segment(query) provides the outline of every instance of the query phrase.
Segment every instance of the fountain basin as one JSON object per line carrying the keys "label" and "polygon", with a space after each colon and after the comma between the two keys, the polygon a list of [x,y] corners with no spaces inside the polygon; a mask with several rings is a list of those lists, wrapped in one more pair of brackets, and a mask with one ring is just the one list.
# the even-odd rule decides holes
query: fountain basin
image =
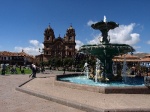
{"label": "fountain basin", "polygon": [[125,54],[129,52],[131,52],[131,53],[135,51],[132,47],[126,44],[112,44],[108,43],[110,44],[101,44],[95,45],[97,44],[91,45],[85,45],[81,46],[79,52],[86,54],[88,54],[94,56],[100,60],[104,68],[104,73],[107,74],[107,78],[111,80],[113,80],[113,73],[112,66],[113,62],[112,60],[114,56]]}
{"label": "fountain basin", "polygon": [[[129,85],[122,85],[122,86],[118,84],[118,86],[112,85],[113,86],[107,85],[104,86],[104,83],[102,83],[103,85],[94,86],[96,85],[79,84],[75,83],[68,81],[70,80],[64,80],[64,81],[61,79],[76,77],[83,77],[83,75],[81,74],[76,73],[74,74],[58,75],[57,75],[55,79],[54,84],[58,86],[62,86],[74,89],[86,90],[87,91],[95,92],[108,94],[112,93],[123,94],[121,93],[126,94],[150,94],[150,89],[143,84],[131,85],[127,84]],[[84,80],[80,81],[83,82],[83,81]],[[86,80],[88,80],[87,78]]]}

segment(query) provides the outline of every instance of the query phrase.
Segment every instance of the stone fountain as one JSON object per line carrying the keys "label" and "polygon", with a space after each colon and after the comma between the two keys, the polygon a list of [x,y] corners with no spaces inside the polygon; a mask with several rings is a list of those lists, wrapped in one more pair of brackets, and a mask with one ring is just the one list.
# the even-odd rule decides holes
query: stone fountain
{"label": "stone fountain", "polygon": [[[110,43],[110,36],[108,34],[109,30],[112,30],[116,28],[116,27],[120,27],[118,26],[120,25],[112,21],[107,22],[106,20],[106,16],[104,16],[104,20],[101,21],[91,25],[92,28],[96,30],[100,30],[102,34],[101,36],[100,43],[100,44],[89,45],[85,45],[81,46],[79,51],[82,52],[86,53],[87,54],[93,55],[101,61],[103,65],[103,75],[104,73],[102,80],[102,81],[106,81],[106,78],[110,80],[114,80],[114,76],[112,68],[113,63],[112,59],[114,56],[126,54],[130,52],[131,52],[131,53],[135,51],[133,47],[129,45],[125,44],[118,44]],[[117,74],[120,75],[121,77],[121,74]]]}
{"label": "stone fountain", "polygon": [[[119,55],[126,54],[130,52],[132,52],[131,53],[135,51],[132,47],[132,46],[125,44],[116,44],[110,43],[110,36],[108,36],[108,31],[114,29],[120,25],[116,23],[111,21],[109,22],[106,21],[106,17],[104,15],[104,20],[91,25],[93,29],[99,30],[102,32],[102,36],[100,42],[100,44],[89,45],[85,45],[81,46],[79,51],[85,54],[91,55],[95,56],[96,60],[95,67],[95,72],[92,71],[91,73],[95,74],[93,75],[88,75],[90,72],[88,66],[88,63],[86,62],[84,67],[86,68],[85,70],[85,74],[81,73],[77,73],[61,75],[57,75],[55,79],[55,85],[60,86],[69,87],[69,88],[85,90],[94,92],[103,93],[117,93],[136,94],[150,94],[149,83],[148,81],[144,86],[144,77],[133,77],[135,78],[130,77],[126,77],[126,68],[127,68],[126,64],[126,60],[124,57],[124,61],[123,66],[124,67],[118,68],[112,60],[113,57]],[[90,80],[92,76],[93,80]],[[145,81],[149,79],[145,78]]]}

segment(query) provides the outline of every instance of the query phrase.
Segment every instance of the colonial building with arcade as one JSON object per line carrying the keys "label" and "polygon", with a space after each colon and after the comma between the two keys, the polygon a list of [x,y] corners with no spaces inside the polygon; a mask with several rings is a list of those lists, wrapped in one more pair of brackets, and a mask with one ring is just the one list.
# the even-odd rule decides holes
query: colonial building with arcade
{"label": "colonial building with arcade", "polygon": [[20,65],[18,66],[22,65],[21,66],[25,65],[23,66],[29,65],[34,62],[35,58],[35,57],[26,53],[22,50],[22,52],[14,52],[4,51],[0,51],[0,64],[4,64],[15,65]]}

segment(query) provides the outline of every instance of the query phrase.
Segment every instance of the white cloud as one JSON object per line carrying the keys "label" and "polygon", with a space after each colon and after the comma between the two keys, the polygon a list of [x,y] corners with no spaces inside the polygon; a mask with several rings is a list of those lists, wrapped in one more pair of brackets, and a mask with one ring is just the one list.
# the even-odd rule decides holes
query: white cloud
{"label": "white cloud", "polygon": [[[125,44],[134,45],[140,41],[140,34],[136,33],[133,33],[133,30],[135,25],[136,24],[132,23],[128,25],[121,25],[113,30],[110,30],[108,33],[109,36],[110,34],[110,43],[114,43]],[[101,33],[99,34],[95,36],[94,35],[94,39],[89,41],[88,43],[91,44],[98,44],[99,40],[99,37],[101,37]]]}
{"label": "white cloud", "polygon": [[116,43],[125,44],[134,45],[140,41],[140,34],[136,33],[133,33],[133,30],[135,25],[136,24],[132,23],[129,25],[121,25],[115,29],[114,30],[110,30],[109,32],[110,38],[111,39],[110,42],[112,43]]}
{"label": "white cloud", "polygon": [[29,40],[29,43],[35,45],[33,46],[38,46],[39,44],[40,43],[36,40]]}
{"label": "white cloud", "polygon": [[147,40],[147,44],[150,44],[150,39],[148,42]]}
{"label": "white cloud", "polygon": [[94,35],[94,39],[87,42],[89,44],[100,44],[100,40],[101,34],[97,34],[99,35]]}
{"label": "white cloud", "polygon": [[34,40],[29,40],[29,43],[32,44],[28,47],[20,47],[16,46],[15,49],[15,51],[20,52],[23,50],[24,50],[24,52],[28,53],[26,54],[35,55],[39,55],[40,54],[39,49],[40,48],[41,49],[45,46],[41,43],[38,42],[40,41]]}
{"label": "white cloud", "polygon": [[75,48],[78,50],[79,50],[79,49],[83,44],[81,41],[77,40],[75,40],[76,44]]}

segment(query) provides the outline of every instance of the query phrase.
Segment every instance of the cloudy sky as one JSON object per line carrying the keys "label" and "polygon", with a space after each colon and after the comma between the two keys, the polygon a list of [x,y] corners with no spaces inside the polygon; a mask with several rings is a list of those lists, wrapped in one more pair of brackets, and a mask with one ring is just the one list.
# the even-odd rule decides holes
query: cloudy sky
{"label": "cloudy sky", "polygon": [[150,53],[150,34],[149,30],[150,28],[149,24],[150,16],[149,10],[150,10],[150,0],[0,0],[0,18],[1,16],[0,23],[0,51],[6,51],[19,52],[23,50],[27,53],[32,55],[36,55],[40,54],[38,49],[43,47],[44,35],[43,36],[44,31],[49,25],[53,28],[56,39],[59,35],[62,37],[66,34],[66,30],[72,25],[76,32],[76,47],[77,49],[81,46],[85,44],[98,44],[101,36],[101,32],[99,30],[95,30],[91,28],[91,24],[98,22],[103,20],[105,14],[107,21],[113,21],[119,24],[119,27],[109,31],[110,43],[119,43],[128,44],[132,46],[136,49],[136,52],[143,52]]}

